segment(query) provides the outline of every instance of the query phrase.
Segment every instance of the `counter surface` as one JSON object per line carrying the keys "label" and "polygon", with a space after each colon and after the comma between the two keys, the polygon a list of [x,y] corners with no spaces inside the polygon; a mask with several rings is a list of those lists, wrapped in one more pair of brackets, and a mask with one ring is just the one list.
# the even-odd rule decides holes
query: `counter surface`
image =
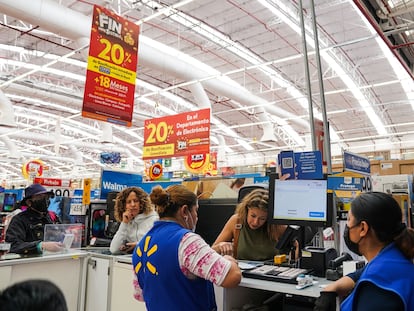
{"label": "counter surface", "polygon": [[[84,251],[78,250],[70,250],[63,253],[52,253],[39,255],[21,256],[17,258],[14,256],[10,256],[10,259],[0,260],[0,266],[8,266],[12,265],[25,264],[35,262],[54,261],[58,260],[62,260],[70,258],[81,258],[89,256],[89,253]],[[9,254],[12,255],[14,254]]]}
{"label": "counter surface", "polygon": [[315,298],[320,296],[321,286],[325,286],[333,282],[322,278],[313,277],[315,284],[309,287],[302,289],[297,289],[295,284],[290,284],[273,281],[269,281],[249,278],[243,277],[239,286],[244,287],[270,291],[283,293],[302,296],[311,297]]}

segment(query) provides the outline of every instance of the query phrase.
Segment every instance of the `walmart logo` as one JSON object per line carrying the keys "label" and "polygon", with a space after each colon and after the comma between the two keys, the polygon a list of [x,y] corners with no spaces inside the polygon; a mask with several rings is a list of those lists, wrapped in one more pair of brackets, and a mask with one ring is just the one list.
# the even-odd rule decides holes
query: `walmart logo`
{"label": "walmart logo", "polygon": [[135,273],[138,273],[141,268],[143,265],[143,254],[147,255],[145,256],[148,261],[146,261],[145,266],[152,274],[157,274],[157,270],[155,266],[151,264],[150,260],[150,256],[154,254],[157,251],[158,247],[155,243],[150,249],[148,249],[150,242],[151,236],[147,236],[145,239],[144,247],[143,252],[140,247],[141,246],[137,246],[136,253],[140,259],[140,260],[135,267]]}

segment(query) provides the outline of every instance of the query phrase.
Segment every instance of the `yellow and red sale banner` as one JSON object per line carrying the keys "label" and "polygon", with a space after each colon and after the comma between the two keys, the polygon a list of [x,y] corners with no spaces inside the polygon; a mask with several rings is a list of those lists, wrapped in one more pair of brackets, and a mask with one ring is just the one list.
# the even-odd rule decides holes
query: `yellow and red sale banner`
{"label": "yellow and red sale banner", "polygon": [[208,154],[210,147],[210,109],[203,109],[201,110],[188,112],[175,115],[151,119],[146,120],[144,126],[144,137],[143,160],[149,159],[177,157],[185,156],[191,154]]}
{"label": "yellow and red sale banner", "polygon": [[108,122],[127,126],[131,126],[134,103],[135,84],[138,59],[138,46],[139,26],[119,16],[107,9],[94,5],[89,52],[87,66],[87,70],[82,112],[81,116]]}

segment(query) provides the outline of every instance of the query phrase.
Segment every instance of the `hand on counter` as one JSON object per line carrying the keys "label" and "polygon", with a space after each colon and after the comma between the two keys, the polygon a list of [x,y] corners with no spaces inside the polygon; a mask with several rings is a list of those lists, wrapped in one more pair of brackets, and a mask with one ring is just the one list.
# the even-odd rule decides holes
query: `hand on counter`
{"label": "hand on counter", "polygon": [[220,242],[212,246],[212,247],[215,251],[221,255],[228,255],[233,256],[233,243],[231,242]]}
{"label": "hand on counter", "polygon": [[63,243],[59,242],[42,242],[41,247],[43,251],[56,252],[60,252],[64,250],[64,246]]}
{"label": "hand on counter", "polygon": [[138,242],[127,242],[121,246],[120,249],[121,252],[132,253],[132,252],[135,247],[137,243]]}

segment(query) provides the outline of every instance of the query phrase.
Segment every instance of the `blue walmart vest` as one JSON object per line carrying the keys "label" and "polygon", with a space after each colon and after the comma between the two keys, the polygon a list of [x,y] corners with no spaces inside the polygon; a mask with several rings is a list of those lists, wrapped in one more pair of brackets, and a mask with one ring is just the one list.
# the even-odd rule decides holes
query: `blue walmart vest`
{"label": "blue walmart vest", "polygon": [[178,248],[183,235],[190,231],[181,227],[180,225],[174,222],[162,221],[157,221],[152,228],[139,242],[133,252],[132,261],[140,286],[143,290],[143,294],[146,305],[148,311],[180,311],[184,310],[195,311],[207,311],[216,310],[216,307],[213,284],[207,280],[196,277],[190,281],[182,272],[179,266],[178,255]]}
{"label": "blue walmart vest", "polygon": [[392,243],[385,247],[365,268],[360,278],[351,294],[345,299],[341,305],[341,311],[353,310],[355,293],[357,293],[359,289],[359,285],[364,281],[368,281],[385,290],[391,291],[397,294],[404,303],[406,311],[414,310],[414,264],[403,255],[398,249],[394,243]]}

